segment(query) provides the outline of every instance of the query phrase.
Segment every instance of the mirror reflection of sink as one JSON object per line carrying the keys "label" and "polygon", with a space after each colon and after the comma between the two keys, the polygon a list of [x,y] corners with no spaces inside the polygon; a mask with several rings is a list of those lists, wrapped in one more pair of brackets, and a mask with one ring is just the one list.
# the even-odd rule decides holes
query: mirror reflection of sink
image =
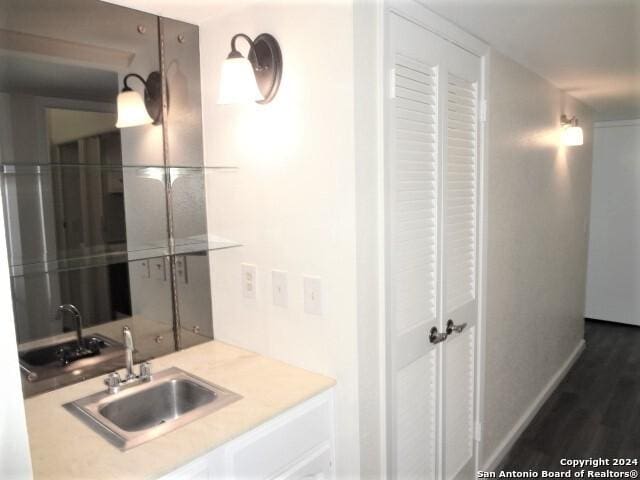
{"label": "mirror reflection of sink", "polygon": [[121,343],[99,334],[92,334],[82,337],[82,356],[74,355],[79,351],[77,339],[60,341],[52,344],[19,350],[19,363],[27,382],[41,382],[45,380],[55,378],[57,383],[65,384],[65,377],[81,377],[91,372],[109,371],[114,369],[113,359],[120,361],[123,354],[124,347]]}
{"label": "mirror reflection of sink", "polygon": [[110,394],[105,391],[65,404],[65,408],[117,447],[126,450],[158,437],[222,408],[243,397],[223,388],[205,381],[174,367],[153,375],[153,380],[126,387],[118,393]]}
{"label": "mirror reflection of sink", "polygon": [[[33,367],[46,365],[60,363],[61,357],[60,353],[66,351],[77,348],[77,340],[74,340],[47,346],[24,351],[19,354],[19,357],[25,365]],[[99,336],[94,335],[84,337],[82,347],[88,350],[103,349],[115,342]]]}

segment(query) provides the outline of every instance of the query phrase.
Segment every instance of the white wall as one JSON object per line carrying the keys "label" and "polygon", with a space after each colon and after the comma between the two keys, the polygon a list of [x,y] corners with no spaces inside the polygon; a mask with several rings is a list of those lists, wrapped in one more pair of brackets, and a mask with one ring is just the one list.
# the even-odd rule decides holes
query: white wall
{"label": "white wall", "polygon": [[384,287],[382,262],[383,256],[382,246],[383,218],[377,214],[383,210],[383,147],[382,116],[383,94],[381,82],[383,65],[382,49],[384,12],[382,3],[368,0],[355,0],[353,13],[354,21],[354,98],[356,197],[357,318],[358,340],[358,362],[360,458],[360,478],[373,479],[381,478],[386,469],[385,423],[384,419],[386,394],[384,382],[385,352],[384,319],[382,304]]}
{"label": "white wall", "polygon": [[[238,171],[209,171],[207,181],[209,232],[242,242],[243,248],[213,253],[213,288],[214,334],[216,338],[336,378],[337,472],[343,478],[359,476],[356,294],[353,33],[351,2],[319,3],[264,1],[248,9],[240,7],[200,25],[201,62],[205,143],[205,162],[209,165],[238,165]],[[276,36],[282,49],[284,65],[281,89],[271,105],[216,105],[220,66],[229,51],[229,39],[239,31],[254,37],[264,31]],[[309,315],[303,312],[303,274],[322,278],[323,316]],[[240,289],[240,263],[256,264],[258,272],[257,300],[243,299]],[[286,270],[288,279],[288,308],[272,305],[271,270]],[[247,48],[240,40],[238,45],[245,53]]]}
{"label": "white wall", "polygon": [[[486,299],[486,377],[483,419],[483,463],[498,453],[514,427],[582,341],[592,152],[592,123],[590,110],[520,65],[497,53],[492,56],[490,69],[488,183],[488,245]],[[584,130],[585,142],[582,147],[559,147],[560,117],[562,113],[577,115]]]}
{"label": "white wall", "polygon": [[594,131],[594,159],[592,187],[588,278],[585,317],[640,325],[640,198],[638,192],[640,181],[640,120],[596,123]]}

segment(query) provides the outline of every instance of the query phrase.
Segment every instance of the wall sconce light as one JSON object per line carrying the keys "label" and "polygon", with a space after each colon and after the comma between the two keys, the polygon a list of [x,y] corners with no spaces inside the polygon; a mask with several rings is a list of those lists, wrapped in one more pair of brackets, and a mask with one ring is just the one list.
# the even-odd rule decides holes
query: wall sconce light
{"label": "wall sconce light", "polygon": [[[154,70],[145,81],[143,77],[135,73],[128,74],[124,77],[123,84],[123,88],[117,99],[117,110],[118,116],[116,126],[118,128],[124,128],[150,124],[158,125],[161,121],[162,117],[162,85],[161,74]],[[139,79],[144,86],[144,101],[140,94],[129,87],[128,80],[132,77]]]}
{"label": "wall sconce light", "polygon": [[578,120],[574,115],[572,118],[568,118],[564,113],[561,117],[562,133],[562,140],[565,146],[576,146],[583,145],[583,132],[582,128],[578,126]]}
{"label": "wall sconce light", "polygon": [[[222,65],[218,103],[223,104],[256,102],[262,104],[271,103],[277,92],[280,84],[282,73],[282,57],[280,48],[276,39],[269,34],[260,34],[253,40],[245,34],[240,33],[233,36],[231,40],[231,51]],[[237,38],[243,38],[249,43],[250,49],[246,58],[236,49],[236,42]]]}

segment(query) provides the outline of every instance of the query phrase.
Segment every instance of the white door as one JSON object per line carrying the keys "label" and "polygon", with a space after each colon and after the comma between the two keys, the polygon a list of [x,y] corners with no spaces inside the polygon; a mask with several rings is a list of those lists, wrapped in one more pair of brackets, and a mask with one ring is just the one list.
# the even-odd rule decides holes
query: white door
{"label": "white door", "polygon": [[477,289],[478,164],[478,119],[479,105],[478,90],[481,72],[481,63],[479,58],[449,43],[447,58],[446,89],[446,112],[443,116],[445,137],[443,161],[444,166],[443,245],[443,276],[444,294],[442,321],[455,327],[448,329],[448,339],[443,344],[444,363],[442,373],[444,380],[444,437],[445,441],[444,478],[473,478],[474,428],[475,423],[474,392],[475,383],[476,329],[478,312]]}
{"label": "white door", "polygon": [[638,199],[638,187],[640,180],[640,120],[627,121],[597,122],[593,131],[593,160],[588,258],[585,317],[640,326],[640,257],[637,253],[640,249],[640,203]]}
{"label": "white door", "polygon": [[[474,466],[474,402],[477,306],[476,293],[477,288],[478,126],[478,95],[481,70],[481,59],[419,26],[394,14],[389,14],[388,69],[391,84],[385,112],[386,240],[386,275],[389,399],[390,476],[399,479],[472,479]],[[440,336],[430,341],[429,334],[435,328]],[[446,335],[448,319],[455,325]]]}

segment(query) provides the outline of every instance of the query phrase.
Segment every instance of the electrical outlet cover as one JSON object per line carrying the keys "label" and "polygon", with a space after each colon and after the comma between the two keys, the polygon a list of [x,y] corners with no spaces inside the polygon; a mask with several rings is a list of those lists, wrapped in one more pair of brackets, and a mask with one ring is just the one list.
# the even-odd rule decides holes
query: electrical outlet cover
{"label": "electrical outlet cover", "polygon": [[183,255],[184,256],[179,256],[175,257],[176,273],[178,280],[185,284],[189,284],[188,271],[188,267],[187,256]]}
{"label": "electrical outlet cover", "polygon": [[242,296],[247,299],[255,300],[256,298],[257,279],[256,277],[257,273],[255,265],[247,264],[241,264],[241,286]]}

